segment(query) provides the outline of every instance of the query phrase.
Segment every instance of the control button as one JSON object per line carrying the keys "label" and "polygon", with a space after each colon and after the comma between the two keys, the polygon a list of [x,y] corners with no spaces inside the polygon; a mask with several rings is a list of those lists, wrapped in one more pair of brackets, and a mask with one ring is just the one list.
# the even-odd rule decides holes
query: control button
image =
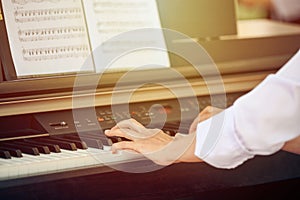
{"label": "control button", "polygon": [[50,126],[55,126],[53,127],[62,126],[63,127],[68,125],[67,122],[63,121],[56,123],[49,123]]}
{"label": "control button", "polygon": [[104,116],[105,121],[107,121],[111,120],[111,118],[107,116]]}
{"label": "control button", "polygon": [[112,111],[105,111],[106,115],[112,115]]}
{"label": "control button", "polygon": [[85,119],[87,123],[92,123],[92,120],[91,120],[87,118]]}
{"label": "control button", "polygon": [[111,117],[112,120],[116,120],[118,118],[114,116],[111,116]]}
{"label": "control button", "polygon": [[97,120],[98,118],[98,122],[102,122],[106,120],[102,117],[98,117]]}
{"label": "control button", "polygon": [[63,126],[67,126],[67,123],[64,121],[63,121],[59,123],[61,124],[59,125]]}
{"label": "control button", "polygon": [[102,116],[106,115],[106,113],[104,112],[100,112],[98,113]]}
{"label": "control button", "polygon": [[147,112],[148,116],[154,116],[154,113],[153,112],[149,112],[148,114]]}

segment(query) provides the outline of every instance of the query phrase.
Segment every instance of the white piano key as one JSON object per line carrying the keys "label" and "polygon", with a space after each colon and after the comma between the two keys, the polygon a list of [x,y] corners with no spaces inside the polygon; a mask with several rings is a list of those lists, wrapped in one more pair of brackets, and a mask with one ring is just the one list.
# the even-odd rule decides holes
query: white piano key
{"label": "white piano key", "polygon": [[13,158],[8,161],[10,162],[7,162],[8,160],[3,161],[6,163],[3,165],[1,165],[0,170],[1,171],[0,175],[1,179],[2,177],[6,177],[8,178],[13,177],[17,175],[18,175],[18,168],[20,164],[19,163],[21,162],[17,161],[17,158]]}
{"label": "white piano key", "polygon": [[58,172],[63,171],[67,171],[85,167],[99,166],[113,163],[128,162],[134,160],[140,159],[142,157],[137,154],[123,152],[121,151],[116,154],[112,154],[111,151],[91,148],[85,150],[79,149],[76,151],[61,150],[61,153],[41,154],[39,156],[35,156],[24,154],[22,158],[0,159],[0,180],[3,180],[12,178],[34,176],[40,174],[46,174]]}

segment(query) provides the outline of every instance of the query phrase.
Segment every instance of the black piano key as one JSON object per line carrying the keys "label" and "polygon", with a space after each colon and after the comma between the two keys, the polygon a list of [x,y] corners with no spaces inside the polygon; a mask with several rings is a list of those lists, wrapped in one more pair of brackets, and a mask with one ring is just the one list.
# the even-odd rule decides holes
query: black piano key
{"label": "black piano key", "polygon": [[8,147],[12,148],[16,150],[19,150],[24,153],[36,156],[40,154],[39,153],[38,149],[34,147],[30,147],[24,146],[18,144],[12,143],[5,143],[0,145],[3,147]]}
{"label": "black piano key", "polygon": [[46,142],[38,141],[34,141],[30,139],[25,139],[24,141],[31,144],[42,145],[44,145],[48,147],[51,152],[56,153],[60,153],[61,151],[59,146],[55,144],[51,144]]}
{"label": "black piano key", "polygon": [[162,130],[168,135],[173,136],[175,136],[177,132],[177,131],[165,129]]}
{"label": "black piano key", "polygon": [[100,140],[104,146],[111,146],[113,143],[111,139],[102,134],[91,133],[88,133],[80,135],[83,137],[94,139]]}
{"label": "black piano key", "polygon": [[84,142],[85,142],[87,146],[92,148],[103,149],[103,145],[101,141],[96,139],[93,139],[85,137],[84,136],[80,137],[77,135],[67,135],[63,136],[63,137],[71,139],[79,139]]}
{"label": "black piano key", "polygon": [[36,138],[32,140],[37,141],[39,141],[57,145],[62,149],[73,151],[76,151],[77,149],[76,145],[74,143],[62,141],[56,140],[54,140],[48,137],[44,137],[46,138]]}
{"label": "black piano key", "polygon": [[61,136],[51,136],[53,137],[49,137],[52,139],[61,141],[70,142],[75,144],[77,148],[82,149],[86,149],[88,148],[86,143],[85,142],[80,140],[81,139],[71,139],[65,138]]}
{"label": "black piano key", "polygon": [[11,156],[16,157],[18,158],[23,157],[22,152],[18,149],[7,147],[3,147],[1,144],[1,149],[3,150],[7,150],[10,154]]}
{"label": "black piano key", "polygon": [[164,129],[173,130],[174,131],[178,130],[179,126],[178,124],[172,124],[169,123],[165,124],[166,125],[162,128]]}
{"label": "black piano key", "polygon": [[34,147],[38,149],[40,153],[46,154],[50,154],[50,151],[48,147],[46,146],[34,144],[27,143],[26,141],[15,141],[12,143],[14,143],[25,146],[30,147]]}
{"label": "black piano key", "polygon": [[88,147],[96,148],[98,149],[102,149],[104,148],[103,145],[102,141],[95,139],[87,138],[83,137],[82,140],[83,141],[87,144]]}
{"label": "black piano key", "polygon": [[0,158],[9,159],[11,159],[11,155],[10,155],[9,151],[0,149]]}
{"label": "black piano key", "polygon": [[113,142],[111,143],[115,143],[123,141],[122,138],[114,136],[112,137],[107,137]]}

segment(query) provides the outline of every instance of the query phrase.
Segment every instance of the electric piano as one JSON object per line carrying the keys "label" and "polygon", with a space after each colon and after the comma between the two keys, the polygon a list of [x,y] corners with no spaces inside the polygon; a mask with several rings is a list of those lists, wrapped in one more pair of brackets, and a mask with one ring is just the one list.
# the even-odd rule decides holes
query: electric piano
{"label": "electric piano", "polygon": [[[1,117],[1,127],[0,192],[2,196],[9,198],[31,199],[35,197],[42,198],[68,198],[80,197],[85,198],[96,198],[100,195],[105,199],[123,198],[133,199],[137,197],[143,199],[162,198],[194,197],[198,195],[205,197],[235,196],[248,194],[251,198],[261,194],[267,197],[275,195],[293,195],[298,194],[300,157],[286,152],[279,152],[274,155],[267,157],[258,156],[234,170],[224,170],[216,169],[204,163],[192,164],[176,164],[166,167],[160,167],[140,155],[125,151],[113,155],[110,150],[110,145],[123,139],[121,138],[107,138],[100,130],[92,127],[100,125],[103,130],[113,127],[116,121],[133,117],[147,126],[150,118],[159,118],[164,112],[168,114],[168,119],[162,129],[168,134],[173,135],[178,132],[187,134],[190,123],[197,114],[194,107],[189,98],[182,100],[185,104],[178,110],[179,106],[177,100],[165,100],[137,103],[133,104],[129,113],[123,112],[121,104],[118,113],[113,117],[110,106],[96,107],[97,118],[84,115],[89,112],[85,109],[77,110],[82,118],[75,121],[71,110],[57,111]],[[178,116],[183,112],[188,112],[191,117],[179,126],[180,122]],[[210,96],[198,98],[202,109],[210,103]],[[228,106],[243,93],[239,92],[228,95]],[[81,132],[76,130],[76,125],[89,131]],[[159,106],[156,110],[155,105],[163,105],[163,109]],[[278,186],[281,190],[274,191]]]}
{"label": "electric piano", "polygon": [[[171,68],[182,75],[188,82],[181,82],[172,76],[170,68],[135,71],[133,76],[115,91],[116,83],[128,72],[123,70],[104,73],[99,81],[99,74],[94,73],[72,74],[67,73],[46,75],[34,74],[29,77],[20,76],[15,68],[13,56],[18,48],[11,48],[11,42],[16,41],[8,33],[5,18],[11,14],[19,16],[16,21],[33,17],[21,12],[10,13],[3,17],[3,1],[0,0],[1,9],[0,18],[0,153],[0,199],[166,199],[231,198],[262,198],[299,196],[300,170],[300,156],[282,151],[270,156],[257,156],[235,169],[227,170],[217,169],[205,163],[179,163],[164,167],[155,164],[135,152],[121,151],[113,155],[110,150],[111,144],[125,139],[117,137],[109,138],[104,135],[104,131],[111,128],[118,122],[125,119],[133,118],[150,128],[159,128],[173,137],[177,132],[188,134],[189,126],[201,110],[210,105],[225,108],[231,106],[237,98],[248,92],[263,80],[267,75],[276,72],[300,47],[300,28],[296,25],[264,20],[236,21],[234,13],[234,1],[230,0],[223,1],[213,0],[207,2],[196,0],[191,0],[184,5],[181,0],[157,0],[161,23],[164,28],[174,29],[188,35],[205,49],[217,65],[219,74],[211,73],[210,68],[203,66],[214,86],[218,86],[217,76],[221,75],[223,91],[210,91],[205,80],[197,75],[195,69],[185,60],[170,54]],[[25,1],[10,1],[17,4],[16,9],[23,9],[26,3],[46,3]],[[190,45],[189,41],[174,41],[175,46]],[[83,83],[79,88],[73,89],[78,77]],[[166,85],[183,93],[175,95]],[[190,96],[186,91],[192,88],[194,93]],[[48,10],[39,13],[48,14],[52,12]],[[125,98],[128,93],[132,94],[129,99]],[[86,29],[71,29],[76,32]],[[96,82],[96,86],[87,83]],[[50,5],[55,1],[47,1]],[[182,12],[177,12],[179,6]],[[76,9],[71,12],[81,12]],[[35,57],[35,53],[29,55]]]}

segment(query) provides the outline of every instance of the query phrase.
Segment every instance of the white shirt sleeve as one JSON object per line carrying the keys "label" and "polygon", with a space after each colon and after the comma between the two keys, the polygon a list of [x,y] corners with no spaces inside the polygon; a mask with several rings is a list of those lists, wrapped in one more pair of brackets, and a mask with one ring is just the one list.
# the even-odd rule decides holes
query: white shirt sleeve
{"label": "white shirt sleeve", "polygon": [[279,19],[280,20],[289,21],[298,20],[300,17],[300,0],[272,0],[273,9],[275,17]]}
{"label": "white shirt sleeve", "polygon": [[274,153],[281,149],[284,143],[299,136],[300,134],[300,50],[284,67],[275,74],[270,75],[253,90],[240,98],[232,106],[221,113],[203,122],[198,124],[195,154],[197,156],[206,162],[218,168],[234,168],[256,155],[269,155]]}

